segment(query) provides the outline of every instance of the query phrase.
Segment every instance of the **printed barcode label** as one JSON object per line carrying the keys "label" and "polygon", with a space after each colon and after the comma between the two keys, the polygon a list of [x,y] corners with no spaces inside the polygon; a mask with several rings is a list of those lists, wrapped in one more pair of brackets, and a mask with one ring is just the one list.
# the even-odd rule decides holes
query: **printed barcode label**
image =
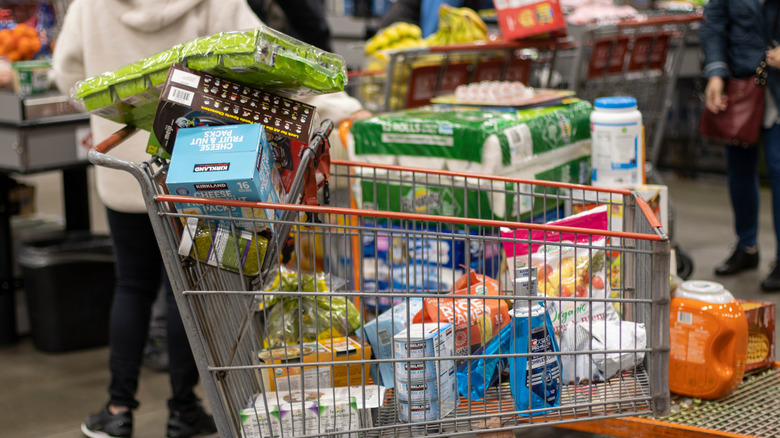
{"label": "printed barcode label", "polygon": [[184,105],[189,106],[191,105],[194,98],[194,93],[186,90],[174,87],[171,87],[168,97],[170,101]]}
{"label": "printed barcode label", "polygon": [[687,312],[683,312],[681,310],[678,314],[677,318],[678,322],[685,324],[692,324],[692,314]]}
{"label": "printed barcode label", "polygon": [[533,155],[532,140],[530,130],[527,125],[521,124],[504,130],[504,135],[506,135],[511,153],[513,162],[521,162],[528,159]]}
{"label": "printed barcode label", "polygon": [[171,77],[171,82],[176,83],[192,88],[197,88],[200,81],[200,76],[193,73],[188,72],[181,70],[174,70]]}

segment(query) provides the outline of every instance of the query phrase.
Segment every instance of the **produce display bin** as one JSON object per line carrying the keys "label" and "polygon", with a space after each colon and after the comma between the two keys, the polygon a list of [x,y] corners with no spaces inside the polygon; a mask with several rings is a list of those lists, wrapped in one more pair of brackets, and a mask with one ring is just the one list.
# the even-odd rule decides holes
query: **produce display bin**
{"label": "produce display bin", "polygon": [[106,345],[108,341],[108,324],[114,285],[114,261],[112,245],[108,236],[91,234],[83,231],[59,233],[21,243],[18,253],[18,261],[23,273],[33,343],[36,348],[45,352],[63,352]]}

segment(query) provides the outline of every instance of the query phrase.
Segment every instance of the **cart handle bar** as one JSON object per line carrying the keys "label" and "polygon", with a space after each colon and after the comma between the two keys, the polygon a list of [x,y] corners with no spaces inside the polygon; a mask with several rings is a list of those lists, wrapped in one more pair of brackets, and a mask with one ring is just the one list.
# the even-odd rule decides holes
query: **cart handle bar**
{"label": "cart handle bar", "polygon": [[433,221],[456,224],[486,227],[503,227],[515,229],[537,230],[576,234],[585,234],[610,237],[651,241],[665,241],[669,239],[659,234],[647,234],[628,232],[605,230],[520,222],[429,215],[413,213],[381,211],[352,208],[309,206],[293,204],[242,201],[160,194],[155,196],[155,200],[159,202],[203,204],[247,208],[254,208],[293,211],[318,214],[335,214],[347,216],[372,217],[412,221],[429,222]]}
{"label": "cart handle bar", "polygon": [[607,193],[626,196],[631,195],[631,191],[627,189],[621,189],[591,186],[579,184],[548,181],[482,174],[469,173],[407,166],[348,161],[348,160],[335,160],[331,160],[331,166],[336,165],[374,169],[380,169],[392,171],[420,173],[432,175],[465,178],[520,184],[527,184],[541,186]]}
{"label": "cart handle bar", "polygon": [[104,140],[91,148],[99,152],[104,154],[110,151],[120,143],[140,129],[135,126],[127,125],[122,128],[109,136]]}
{"label": "cart handle bar", "polygon": [[615,25],[619,28],[625,28],[649,26],[658,26],[674,24],[682,24],[700,21],[703,19],[703,15],[700,13],[675,15],[650,17],[641,20],[635,19],[620,21]]}

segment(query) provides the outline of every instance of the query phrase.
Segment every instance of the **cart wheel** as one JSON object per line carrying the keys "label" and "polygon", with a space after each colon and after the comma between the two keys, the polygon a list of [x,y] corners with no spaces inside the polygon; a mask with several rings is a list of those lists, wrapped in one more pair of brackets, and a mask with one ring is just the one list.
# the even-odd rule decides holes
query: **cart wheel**
{"label": "cart wheel", "polygon": [[687,280],[691,275],[693,273],[694,265],[692,258],[684,252],[678,247],[675,247],[676,254],[677,268],[677,275],[684,280]]}

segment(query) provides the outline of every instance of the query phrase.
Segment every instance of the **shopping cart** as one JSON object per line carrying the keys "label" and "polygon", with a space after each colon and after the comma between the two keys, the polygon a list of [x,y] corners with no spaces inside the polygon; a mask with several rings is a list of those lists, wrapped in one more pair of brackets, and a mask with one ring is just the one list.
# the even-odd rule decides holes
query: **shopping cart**
{"label": "shopping cart", "polygon": [[[668,385],[669,241],[648,204],[629,191],[482,175],[337,161],[331,163],[329,190],[320,193],[320,205],[252,203],[167,195],[163,178],[168,162],[157,157],[143,163],[126,162],[105,154],[135,129],[127,127],[88,152],[92,163],[131,172],[139,181],[212,412],[221,437],[332,436],[450,436],[511,432],[521,428],[641,414],[666,415],[670,404]],[[579,350],[526,353],[501,350],[492,355],[468,348],[464,354],[440,353],[411,360],[400,356],[397,344],[390,343],[390,355],[369,354],[365,339],[382,336],[379,330],[365,327],[382,312],[381,301],[407,306],[398,325],[413,321],[412,301],[422,299],[431,312],[445,307],[465,309],[454,321],[456,335],[463,321],[467,332],[479,328],[478,345],[501,339],[499,332],[488,333],[487,309],[528,306],[528,300],[516,297],[515,276],[500,248],[514,248],[513,264],[531,264],[531,254],[519,255],[523,249],[543,248],[543,262],[552,264],[555,252],[571,251],[590,266],[574,279],[569,294],[561,287],[569,278],[562,271],[543,277],[559,291],[540,298],[548,309],[574,304],[573,319],[583,318],[582,328],[590,331],[608,327],[595,310],[598,305],[634,330],[645,328],[646,344],[619,332],[604,331],[601,349],[593,338],[573,336]],[[473,368],[481,361],[509,362],[522,359],[546,363],[553,358],[584,359],[588,365],[570,368],[579,382],[560,385],[560,403],[539,407],[517,403],[508,378],[498,370],[498,383],[485,389],[477,383],[488,375]],[[459,393],[482,395],[435,397],[429,392],[417,393],[421,410],[399,400],[404,371],[419,361],[439,370],[453,364],[473,370],[457,380]],[[608,206],[608,226],[591,228],[534,223],[541,218],[560,218],[595,202]],[[496,295],[486,295],[478,289],[452,297],[450,290],[466,266],[495,279]],[[227,228],[228,243],[224,254],[244,254],[246,258],[216,260],[218,268],[202,255],[199,241],[209,246],[218,226]],[[300,191],[331,127],[327,120],[306,151],[293,189]],[[224,217],[180,212],[176,206],[183,202],[214,206],[239,207],[244,217]],[[615,359],[621,366],[612,375],[596,378],[591,364]],[[334,353],[342,335],[351,335],[357,346]],[[247,220],[258,231],[241,241]],[[437,375],[431,385],[442,392],[445,376]],[[445,403],[458,403],[450,413],[438,415]],[[180,254],[183,241],[195,242],[195,248]],[[449,326],[442,315],[433,324],[438,330]],[[269,216],[253,216],[258,208],[275,211]],[[501,220],[490,207],[505,204]],[[375,371],[390,366],[390,380]],[[505,318],[497,323],[512,330],[516,327]],[[412,340],[393,330],[396,341]],[[264,256],[258,242],[268,236]],[[466,289],[477,284],[467,275]],[[597,273],[605,275],[602,284],[596,284]]]}
{"label": "shopping cart", "polygon": [[635,97],[642,115],[647,139],[646,156],[649,163],[656,164],[660,156],[667,117],[671,108],[677,81],[686,48],[686,38],[694,24],[702,19],[702,15],[697,13],[652,15],[644,19],[619,21],[608,25],[586,26],[577,30],[579,44],[574,52],[575,56],[569,69],[568,87],[576,91],[577,96],[591,101],[598,97],[619,95]]}
{"label": "shopping cart", "polygon": [[517,42],[496,42],[413,48],[386,52],[386,67],[378,70],[350,71],[348,89],[350,95],[357,97],[366,109],[376,113],[417,107],[430,104],[433,97],[453,93],[459,85],[484,81],[518,81],[531,86],[546,88],[551,82],[551,77],[558,53],[576,47],[568,38],[554,38]]}

